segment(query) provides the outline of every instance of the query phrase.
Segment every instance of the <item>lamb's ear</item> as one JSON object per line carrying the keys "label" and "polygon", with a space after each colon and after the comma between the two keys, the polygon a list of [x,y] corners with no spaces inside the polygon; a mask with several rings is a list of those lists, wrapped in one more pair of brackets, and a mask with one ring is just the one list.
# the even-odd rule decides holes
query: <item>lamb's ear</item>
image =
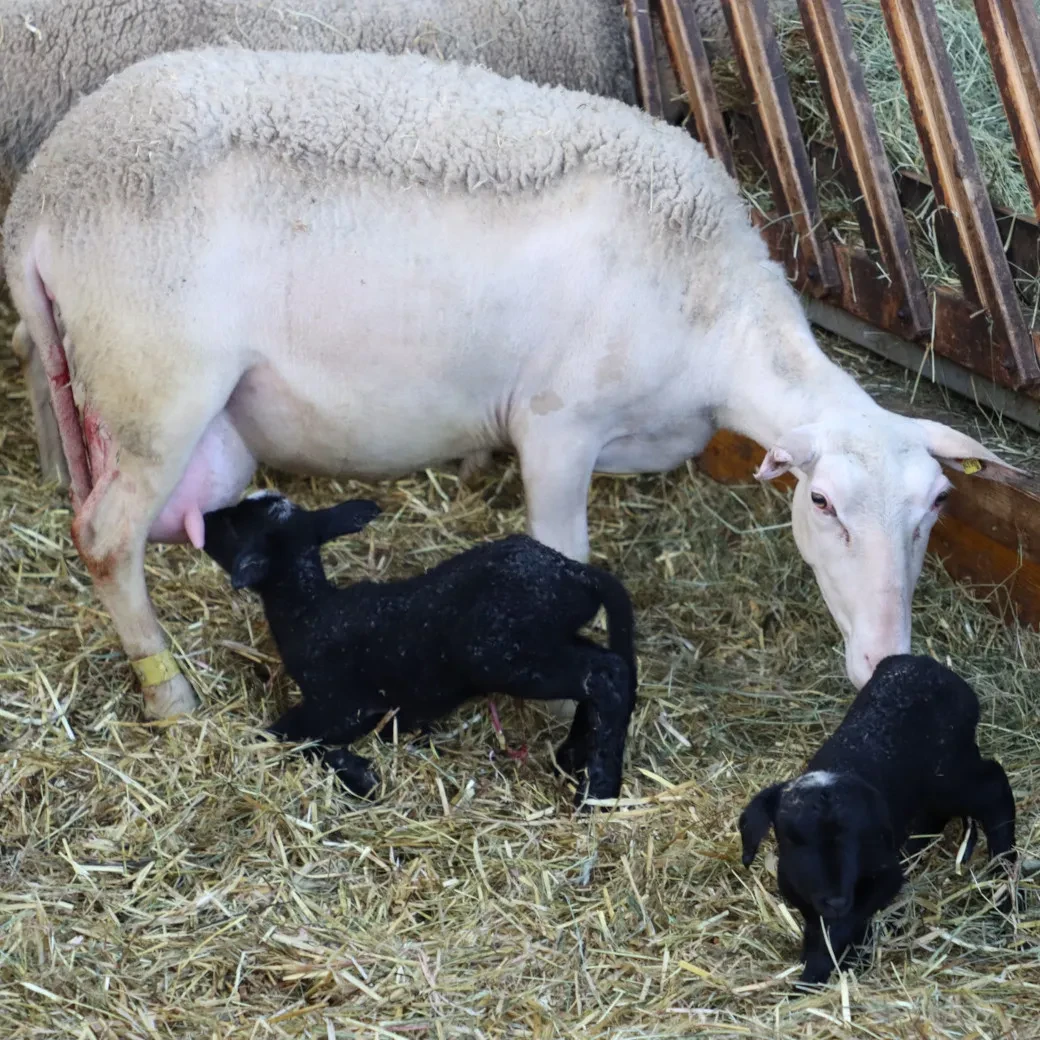
{"label": "lamb's ear", "polygon": [[264,580],[268,574],[269,562],[265,553],[247,550],[239,553],[236,557],[231,569],[231,585],[236,589],[253,586]]}
{"label": "lamb's ear", "polygon": [[872,813],[872,821],[877,828],[881,839],[882,854],[886,857],[892,854],[898,854],[894,830],[887,804],[879,791],[871,785],[867,785],[867,789]]}
{"label": "lamb's ear", "polygon": [[792,470],[806,471],[814,462],[818,454],[818,427],[814,424],[807,424],[789,431],[778,440],[767,452],[760,466],[754,475],[755,479],[762,481],[772,480]]}
{"label": "lamb's ear", "polygon": [[374,501],[360,499],[347,501],[335,506],[316,511],[312,514],[319,543],[324,543],[345,535],[359,532],[373,520],[381,514],[382,510]]}
{"label": "lamb's ear", "polygon": [[1016,477],[1029,477],[1026,472],[1005,462],[976,440],[944,424],[926,419],[913,419],[924,433],[926,446],[930,454],[943,463],[968,474],[995,481],[1017,483]]}
{"label": "lamb's ear", "polygon": [[787,780],[770,786],[758,792],[741,813],[739,820],[739,826],[742,842],[742,862],[745,867],[750,866],[756,856],[759,845],[774,824],[781,794],[787,785]]}

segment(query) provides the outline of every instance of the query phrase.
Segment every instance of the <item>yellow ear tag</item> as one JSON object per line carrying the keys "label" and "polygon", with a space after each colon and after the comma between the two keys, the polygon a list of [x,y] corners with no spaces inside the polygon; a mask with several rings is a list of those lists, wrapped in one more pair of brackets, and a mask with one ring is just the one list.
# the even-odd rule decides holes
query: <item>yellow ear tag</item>
{"label": "yellow ear tag", "polygon": [[972,475],[978,472],[983,468],[982,464],[979,460],[972,458],[967,458],[962,460],[962,466],[964,474]]}

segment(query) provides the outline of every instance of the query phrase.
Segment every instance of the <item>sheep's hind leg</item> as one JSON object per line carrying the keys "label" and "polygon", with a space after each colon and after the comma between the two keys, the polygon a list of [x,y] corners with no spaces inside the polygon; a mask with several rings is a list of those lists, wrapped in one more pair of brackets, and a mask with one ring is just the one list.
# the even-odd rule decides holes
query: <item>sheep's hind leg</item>
{"label": "sheep's hind leg", "polygon": [[[142,687],[145,716],[152,718],[164,718],[192,711],[198,703],[193,690],[168,651],[165,638],[148,595],[144,570],[146,540],[151,521],[164,496],[150,467],[124,452],[116,470],[114,460],[109,459],[72,523],[72,536],[78,551],[92,577],[96,593],[108,613]],[[176,484],[176,474],[169,473],[167,483]]]}

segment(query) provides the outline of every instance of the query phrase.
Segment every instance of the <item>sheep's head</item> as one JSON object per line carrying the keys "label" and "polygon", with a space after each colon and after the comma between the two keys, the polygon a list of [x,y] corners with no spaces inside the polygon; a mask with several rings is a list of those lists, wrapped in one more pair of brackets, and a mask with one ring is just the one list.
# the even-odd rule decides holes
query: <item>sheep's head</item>
{"label": "sheep's head", "polygon": [[751,865],[760,843],[772,826],[777,836],[778,873],[805,904],[826,921],[842,917],[852,909],[857,882],[899,861],[887,808],[878,791],[859,777],[816,771],[761,790],[742,812],[739,823],[742,840],[744,866]]}
{"label": "sheep's head", "polygon": [[790,472],[798,480],[792,503],[792,529],[799,552],[813,570],[824,599],[844,638],[847,674],[857,688],[864,686],[883,657],[910,651],[912,596],[921,572],[929,536],[953,487],[942,464],[997,481],[1020,479],[1022,472],[1008,465],[975,440],[937,422],[909,418],[879,409],[863,414],[824,414],[818,421],[790,430],[768,451],[756,477],[768,481]]}
{"label": "sheep's head", "polygon": [[377,504],[368,500],[350,500],[325,509],[311,511],[297,505],[278,492],[262,491],[249,496],[235,505],[208,513],[204,516],[205,528],[204,551],[229,573],[234,588],[255,587],[262,584],[270,575],[273,561],[291,562],[311,557],[321,562],[318,553],[322,544],[346,534],[359,532],[382,512]]}

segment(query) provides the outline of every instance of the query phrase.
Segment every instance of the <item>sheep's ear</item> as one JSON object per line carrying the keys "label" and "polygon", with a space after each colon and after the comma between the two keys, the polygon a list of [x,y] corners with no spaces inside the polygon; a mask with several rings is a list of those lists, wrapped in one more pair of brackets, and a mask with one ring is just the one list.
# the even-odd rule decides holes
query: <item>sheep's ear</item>
{"label": "sheep's ear", "polygon": [[321,543],[327,542],[348,534],[357,533],[381,514],[382,510],[374,501],[359,499],[345,502],[338,505],[314,512],[313,516],[316,527],[317,540]]}
{"label": "sheep's ear", "polygon": [[237,555],[231,568],[231,583],[234,589],[240,589],[258,584],[267,577],[269,566],[267,555],[254,551],[244,551]]}
{"label": "sheep's ear", "polygon": [[817,427],[813,424],[807,424],[790,431],[769,449],[754,476],[758,481],[770,481],[793,470],[805,472],[812,465],[818,454]]}
{"label": "sheep's ear", "polygon": [[760,791],[745,808],[739,817],[739,826],[742,842],[742,862],[745,867],[750,866],[756,856],[759,845],[775,822],[780,797],[788,782],[784,781],[770,786]]}
{"label": "sheep's ear", "polygon": [[898,852],[894,830],[886,801],[878,790],[872,786],[868,786],[873,821],[877,828],[881,839],[882,851],[886,855]]}
{"label": "sheep's ear", "polygon": [[1023,477],[1028,477],[1027,473],[1003,461],[979,442],[942,423],[925,419],[913,419],[917,426],[924,432],[927,449],[931,455],[941,462],[967,474],[998,482],[1018,484]]}

